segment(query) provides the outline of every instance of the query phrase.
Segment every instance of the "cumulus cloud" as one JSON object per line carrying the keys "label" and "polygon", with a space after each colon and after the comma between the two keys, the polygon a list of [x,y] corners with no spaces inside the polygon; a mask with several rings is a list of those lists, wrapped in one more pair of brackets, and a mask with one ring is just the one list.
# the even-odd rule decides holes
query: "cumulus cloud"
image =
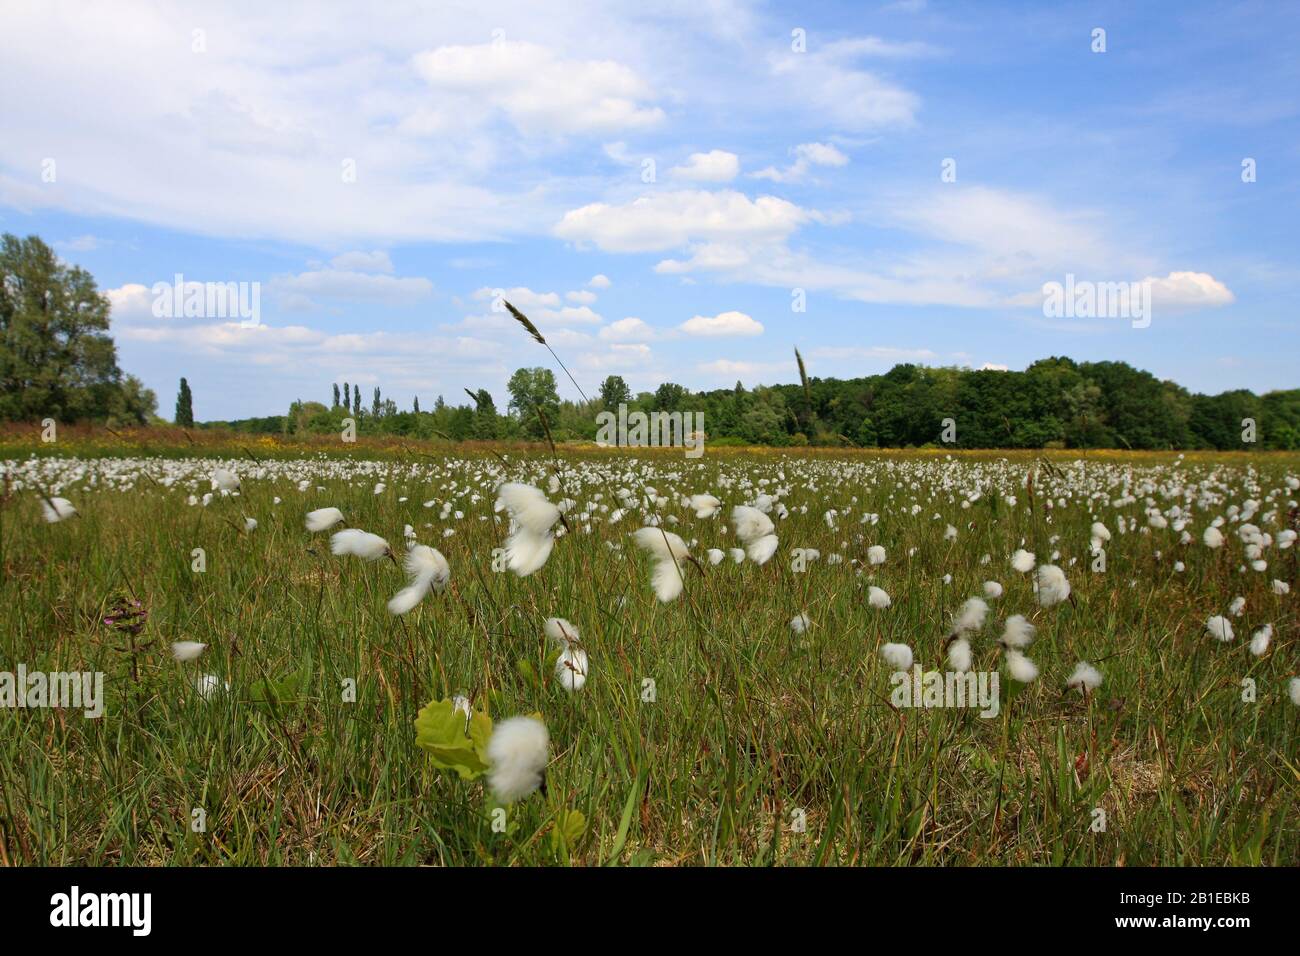
{"label": "cumulus cloud", "polygon": [[609,288],[612,284],[611,280],[606,276],[602,274],[597,274],[590,279],[587,284],[589,287],[602,290]]}
{"label": "cumulus cloud", "polygon": [[112,322],[136,322],[153,320],[152,305],[154,297],[150,288],[138,283],[127,283],[120,287],[106,290],[105,294],[110,301],[110,317]]}
{"label": "cumulus cloud", "polygon": [[770,166],[753,174],[754,178],[771,180],[777,182],[796,182],[803,179],[812,166],[833,167],[842,167],[849,162],[849,157],[833,145],[814,142],[797,145],[794,150],[795,161],[783,170]]}
{"label": "cumulus cloud", "polygon": [[1207,273],[1188,271],[1174,271],[1164,277],[1148,276],[1143,281],[1150,283],[1153,308],[1184,310],[1219,307],[1231,304],[1235,301],[1235,296],[1225,284]]}
{"label": "cumulus cloud", "polygon": [[591,244],[606,252],[651,252],[679,248],[697,240],[777,239],[786,237],[812,218],[810,213],[786,200],[771,196],[760,196],[754,199],[734,190],[707,191],[682,190],[653,193],[623,204],[593,203],[567,212],[554,229],[556,236],[581,244]]}
{"label": "cumulus cloud", "polygon": [[714,149],[707,153],[692,153],[686,164],[672,168],[669,173],[673,178],[697,182],[707,182],[718,183],[732,181],[738,174],[740,169],[738,156],[734,153],[718,149]]}
{"label": "cumulus cloud", "polygon": [[561,304],[561,298],[557,292],[536,292],[526,287],[514,287],[503,289],[497,289],[482,287],[473,292],[473,298],[478,301],[494,301],[499,292],[503,298],[522,310],[533,308],[558,308]]}
{"label": "cumulus cloud", "polygon": [[762,335],[764,326],[747,314],[737,311],[727,311],[711,317],[697,315],[678,326],[680,331],[688,335],[706,337],[742,336],[747,337]]}
{"label": "cumulus cloud", "polygon": [[476,112],[499,111],[521,132],[556,134],[641,129],[659,124],[665,118],[661,108],[645,104],[655,96],[653,90],[634,70],[616,61],[567,59],[538,44],[510,40],[469,46],[445,46],[417,54],[413,60],[416,71],[434,91],[462,97]]}
{"label": "cumulus cloud", "polygon": [[602,328],[598,334],[600,338],[611,341],[634,342],[642,342],[652,340],[657,336],[655,330],[641,319],[636,317],[629,317],[613,322]]}
{"label": "cumulus cloud", "polygon": [[540,326],[600,325],[604,318],[587,305],[563,305],[560,294],[555,292],[538,292],[526,287],[514,287],[507,289],[497,289],[484,287],[471,294],[474,301],[492,303],[492,310],[489,314],[468,316],[460,323],[460,327],[483,329],[504,329],[512,326],[514,321],[502,304],[499,308],[496,304],[498,295],[526,314],[531,321]]}

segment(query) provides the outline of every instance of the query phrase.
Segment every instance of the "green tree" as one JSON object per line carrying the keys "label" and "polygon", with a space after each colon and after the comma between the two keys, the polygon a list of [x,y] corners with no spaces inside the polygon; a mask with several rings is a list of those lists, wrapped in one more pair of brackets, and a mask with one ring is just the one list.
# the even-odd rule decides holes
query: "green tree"
{"label": "green tree", "polygon": [[124,377],[116,362],[116,349],[109,334],[111,302],[99,292],[92,276],[80,268],[63,263],[37,235],[22,239],[6,233],[0,240],[0,418],[26,420],[50,417],[63,421],[83,420],[145,422],[156,406],[148,407],[152,393],[131,377]]}
{"label": "green tree", "polygon": [[623,377],[618,375],[610,375],[602,382],[599,392],[599,403],[602,409],[607,411],[616,412],[620,404],[627,404],[631,402],[632,394],[629,387]]}
{"label": "green tree", "polygon": [[539,439],[545,436],[536,412],[539,407],[550,421],[558,417],[559,401],[555,376],[549,369],[535,367],[518,369],[509,380],[507,388],[510,395],[509,410],[520,422],[523,434],[528,438]]}
{"label": "green tree", "polygon": [[473,396],[475,400],[474,418],[471,430],[472,437],[482,440],[491,440],[500,437],[500,425],[498,413],[491,395],[486,389],[479,389]]}
{"label": "green tree", "polygon": [[186,378],[182,377],[180,380],[179,391],[176,403],[175,418],[175,425],[184,428],[192,428],[194,423],[192,404],[192,394]]}
{"label": "green tree", "polygon": [[340,403],[340,393],[338,383],[333,383],[333,393],[332,408],[338,408]]}
{"label": "green tree", "polygon": [[354,415],[358,415],[362,412],[360,401],[360,394],[359,385],[353,385],[353,392],[352,411]]}

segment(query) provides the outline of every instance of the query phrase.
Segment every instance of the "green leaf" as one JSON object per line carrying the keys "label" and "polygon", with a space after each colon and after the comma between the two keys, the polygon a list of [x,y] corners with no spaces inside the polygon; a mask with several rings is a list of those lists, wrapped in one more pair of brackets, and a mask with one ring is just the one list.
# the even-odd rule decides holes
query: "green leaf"
{"label": "green leaf", "polygon": [[534,687],[540,687],[540,681],[534,668],[531,662],[524,658],[519,658],[516,663],[516,668],[521,677],[529,684]]}
{"label": "green leaf", "polygon": [[578,810],[571,811],[561,811],[557,817],[551,836],[553,850],[558,854],[570,850],[586,831],[586,817]]}
{"label": "green leaf", "polygon": [[269,709],[283,708],[302,704],[306,699],[302,687],[307,681],[307,675],[304,670],[281,678],[258,680],[251,685],[249,692],[251,702],[255,705]]}
{"label": "green leaf", "polygon": [[493,729],[492,719],[485,712],[473,711],[467,721],[464,711],[458,711],[451,699],[434,700],[420,710],[414,722],[416,730],[416,744],[430,754],[433,764],[441,769],[454,770],[462,779],[471,780],[477,778],[487,769],[486,748]]}

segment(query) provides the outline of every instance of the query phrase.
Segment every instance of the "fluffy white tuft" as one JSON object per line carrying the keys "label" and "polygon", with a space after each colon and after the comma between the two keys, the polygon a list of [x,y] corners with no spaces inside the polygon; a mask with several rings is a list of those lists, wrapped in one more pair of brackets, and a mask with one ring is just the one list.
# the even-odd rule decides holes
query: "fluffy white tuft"
{"label": "fluffy white tuft", "polygon": [[733,508],[731,518],[737,538],[743,543],[747,545],[772,534],[774,530],[774,525],[771,519],[757,508],[742,505]]}
{"label": "fluffy white tuft", "polygon": [[232,491],[240,487],[240,480],[234,472],[226,469],[218,468],[213,471],[211,478],[211,487],[216,490],[227,491]]}
{"label": "fluffy white tuft", "polygon": [[1078,687],[1086,691],[1090,692],[1100,686],[1102,682],[1102,674],[1094,667],[1086,661],[1079,661],[1067,682],[1067,688]]}
{"label": "fluffy white tuft", "polygon": [[970,643],[963,638],[959,638],[950,645],[948,655],[949,669],[960,674],[970,671],[972,664],[972,651]]}
{"label": "fluffy white tuft", "polygon": [[1011,560],[1011,564],[1014,570],[1021,573],[1026,573],[1033,569],[1036,561],[1035,555],[1022,549],[1018,549],[1013,555]]}
{"label": "fluffy white tuft", "polygon": [[1234,632],[1230,621],[1224,616],[1216,615],[1207,619],[1205,626],[1206,633],[1220,641],[1227,642],[1234,639]]}
{"label": "fluffy white tuft", "polygon": [[989,608],[985,601],[979,598],[972,597],[963,604],[953,623],[953,631],[958,634],[978,631],[983,628]]}
{"label": "fluffy white tuft", "polygon": [[997,581],[990,580],[983,583],[983,592],[987,600],[994,600],[1000,598],[1004,592],[1003,586]]}
{"label": "fluffy white tuft", "polygon": [[549,734],[545,724],[533,717],[518,716],[507,719],[496,725],[487,745],[486,754],[489,767],[489,784],[495,796],[503,802],[512,802],[533,792],[541,786],[549,756]]}
{"label": "fluffy white tuft", "polygon": [[584,649],[577,647],[566,647],[557,659],[555,669],[556,679],[567,692],[575,692],[582,689],[586,682],[588,671],[588,655]]}
{"label": "fluffy white tuft", "polygon": [[694,510],[697,518],[711,518],[721,509],[721,501],[713,495],[705,494],[691,495],[688,500],[690,508]]}
{"label": "fluffy white tuft", "polygon": [[566,619],[555,617],[547,619],[544,625],[544,631],[547,637],[558,646],[564,648],[580,642],[580,633],[578,628]]}
{"label": "fluffy white tuft", "polygon": [[750,543],[746,549],[746,553],[750,560],[760,565],[765,564],[774,554],[778,546],[778,537],[774,534],[768,534]]}
{"label": "fluffy white tuft", "polygon": [[68,499],[59,497],[53,497],[41,500],[42,516],[47,523],[56,523],[71,517],[77,513],[76,509]]}
{"label": "fluffy white tuft", "polygon": [[898,643],[886,643],[880,647],[880,652],[886,663],[896,671],[907,671],[913,666],[913,653],[909,645]]}
{"label": "fluffy white tuft", "polygon": [[789,623],[790,628],[794,634],[805,634],[811,624],[810,619],[806,612],[801,612],[794,616]]}
{"label": "fluffy white tuft", "polygon": [[1009,673],[1013,680],[1022,683],[1030,683],[1038,677],[1039,672],[1038,668],[1033,662],[1018,651],[1012,650],[1007,652],[1006,659]]}
{"label": "fluffy white tuft", "polygon": [[187,662],[195,660],[201,655],[208,645],[204,643],[192,641],[181,641],[171,643],[172,656],[175,660],[181,662]]}
{"label": "fluffy white tuft", "polygon": [[391,550],[386,540],[378,535],[358,529],[345,529],[331,535],[331,552],[337,556],[352,555],[368,561],[378,560],[390,554]]}
{"label": "fluffy white tuft", "polygon": [[1044,607],[1051,607],[1068,599],[1071,592],[1071,587],[1062,569],[1054,565],[1040,565],[1037,572],[1036,585],[1037,596],[1039,604]]}
{"label": "fluffy white tuft", "polygon": [[561,516],[559,509],[549,501],[540,489],[523,483],[505,483],[498,488],[497,510],[505,509],[518,526],[536,535],[548,534]]}
{"label": "fluffy white tuft", "polygon": [[215,674],[205,674],[195,680],[195,688],[201,699],[208,700],[219,691],[230,692],[230,683],[221,681]]}
{"label": "fluffy white tuft", "polygon": [[1273,628],[1271,624],[1265,624],[1252,635],[1250,643],[1250,651],[1255,656],[1262,656],[1267,650],[1271,642],[1273,632]]}
{"label": "fluffy white tuft", "polygon": [[495,510],[505,509],[512,519],[513,527],[505,542],[507,566],[520,577],[530,576],[546,564],[554,545],[553,527],[560,519],[561,512],[557,506],[551,503],[540,489],[521,483],[507,483],[500,486]]}
{"label": "fluffy white tuft", "polygon": [[305,519],[305,526],[308,531],[314,533],[324,531],[335,525],[344,521],[344,517],[340,509],[333,507],[327,507],[308,512]]}
{"label": "fluffy white tuft", "polygon": [[1005,622],[1003,634],[1000,641],[1005,647],[1016,649],[1022,649],[1028,646],[1034,639],[1037,628],[1022,615],[1011,615]]}
{"label": "fluffy white tuft", "polygon": [[450,567],[445,557],[434,548],[424,545],[415,545],[409,549],[404,559],[403,565],[410,582],[388,602],[388,610],[396,616],[407,613],[420,603],[430,590],[441,591],[450,580]]}
{"label": "fluffy white tuft", "polygon": [[880,609],[889,608],[892,602],[890,597],[882,588],[873,585],[868,587],[868,602],[873,608]]}
{"label": "fluffy white tuft", "polygon": [[652,578],[652,587],[658,599],[663,602],[669,602],[677,598],[683,590],[683,572],[680,564],[689,556],[689,551],[680,536],[657,527],[646,526],[632,533],[636,544],[651,555],[655,562]]}

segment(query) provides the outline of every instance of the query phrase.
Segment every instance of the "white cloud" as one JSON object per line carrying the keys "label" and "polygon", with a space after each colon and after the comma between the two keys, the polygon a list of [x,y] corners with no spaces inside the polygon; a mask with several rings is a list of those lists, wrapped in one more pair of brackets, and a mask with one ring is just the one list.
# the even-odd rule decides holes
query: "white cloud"
{"label": "white cloud", "polygon": [[[469,46],[443,46],[414,56],[415,69],[434,91],[460,99],[472,112],[482,115],[498,110],[522,133],[547,135],[639,129],[657,125],[665,118],[661,108],[642,105],[655,95],[647,83],[632,69],[615,61],[564,59],[551,50],[532,42],[506,41]],[[432,120],[435,131],[442,124]]]}
{"label": "white cloud", "polygon": [[577,363],[580,368],[597,370],[608,369],[643,369],[652,358],[652,351],[649,345],[639,343],[637,344],[611,344],[605,351],[581,353],[578,357]]}
{"label": "white cloud", "polygon": [[[522,312],[537,325],[549,327],[572,325],[600,325],[604,318],[586,305],[562,305],[561,296],[555,292],[538,292],[525,287],[515,287],[508,289],[495,289],[484,287],[473,292],[472,297],[475,301],[495,303],[496,293],[501,292],[503,298]],[[456,327],[486,329],[507,329],[515,324],[513,318],[502,305],[499,312],[494,307],[492,313],[465,317]]]}
{"label": "white cloud", "polygon": [[480,301],[491,301],[495,298],[498,291],[503,293],[503,298],[521,310],[526,310],[532,308],[558,308],[561,304],[561,299],[558,293],[552,292],[536,292],[526,287],[514,287],[500,290],[482,286],[473,293],[473,299]]}
{"label": "white cloud", "polygon": [[597,295],[591,291],[583,290],[575,290],[566,292],[565,296],[568,301],[585,305],[589,305],[597,301]]}
{"label": "white cloud", "polygon": [[110,316],[111,322],[128,322],[153,321],[152,306],[154,297],[151,288],[137,283],[128,283],[118,288],[105,290],[105,295],[109,298],[111,309]]}
{"label": "white cloud", "polygon": [[590,279],[587,284],[589,287],[602,290],[609,288],[612,284],[611,280],[606,276],[602,274],[597,274]]}
{"label": "white cloud", "polygon": [[669,173],[673,178],[690,181],[718,183],[732,181],[738,174],[740,169],[738,156],[734,153],[718,149],[714,149],[707,153],[692,153],[686,164],[672,168]]}
{"label": "white cloud", "polygon": [[979,370],[1000,371],[1002,372],[1009,371],[1009,366],[1002,364],[991,363],[985,362],[979,368]]}
{"label": "white cloud", "polygon": [[330,262],[332,268],[343,271],[376,272],[390,273],[394,272],[394,266],[387,251],[380,250],[370,252],[360,251],[347,252],[334,257]]}
{"label": "white cloud", "polygon": [[761,335],[764,330],[763,325],[748,315],[738,311],[726,311],[715,316],[709,317],[697,315],[678,326],[681,331],[688,335],[706,337],[739,336],[751,337]]}
{"label": "white cloud", "polygon": [[554,231],[558,237],[579,243],[591,243],[606,252],[649,252],[679,248],[698,240],[767,240],[784,238],[812,218],[811,214],[786,200],[771,196],[761,196],[753,200],[734,190],[706,191],[682,190],[650,194],[624,204],[593,203],[567,212]]}
{"label": "white cloud", "polygon": [[888,126],[911,126],[921,101],[915,94],[872,73],[852,66],[852,61],[862,56],[893,57],[920,54],[920,48],[914,45],[886,43],[875,38],[864,38],[860,40],[838,41],[819,48],[814,46],[804,53],[790,52],[770,60],[773,74],[788,92],[805,103],[822,120],[838,128],[855,131],[872,130]]}
{"label": "white cloud", "polygon": [[611,323],[600,330],[599,337],[606,340],[627,342],[648,341],[656,338],[656,330],[637,317],[628,317]]}
{"label": "white cloud", "polygon": [[1149,276],[1142,280],[1150,283],[1153,308],[1165,308],[1179,310],[1220,307],[1235,302],[1235,296],[1226,285],[1209,274],[1191,271],[1174,271],[1163,277]]}
{"label": "white cloud", "polygon": [[290,301],[297,307],[313,306],[320,298],[335,299],[353,302],[377,302],[392,305],[409,305],[428,297],[433,292],[433,284],[427,279],[420,277],[397,277],[383,274],[332,269],[323,269],[274,277],[267,285],[271,293]]}
{"label": "white cloud", "polygon": [[797,145],[794,150],[795,162],[783,170],[770,166],[753,174],[754,178],[771,180],[777,182],[795,182],[801,180],[812,166],[841,167],[849,162],[848,156],[832,145],[814,142]]}

